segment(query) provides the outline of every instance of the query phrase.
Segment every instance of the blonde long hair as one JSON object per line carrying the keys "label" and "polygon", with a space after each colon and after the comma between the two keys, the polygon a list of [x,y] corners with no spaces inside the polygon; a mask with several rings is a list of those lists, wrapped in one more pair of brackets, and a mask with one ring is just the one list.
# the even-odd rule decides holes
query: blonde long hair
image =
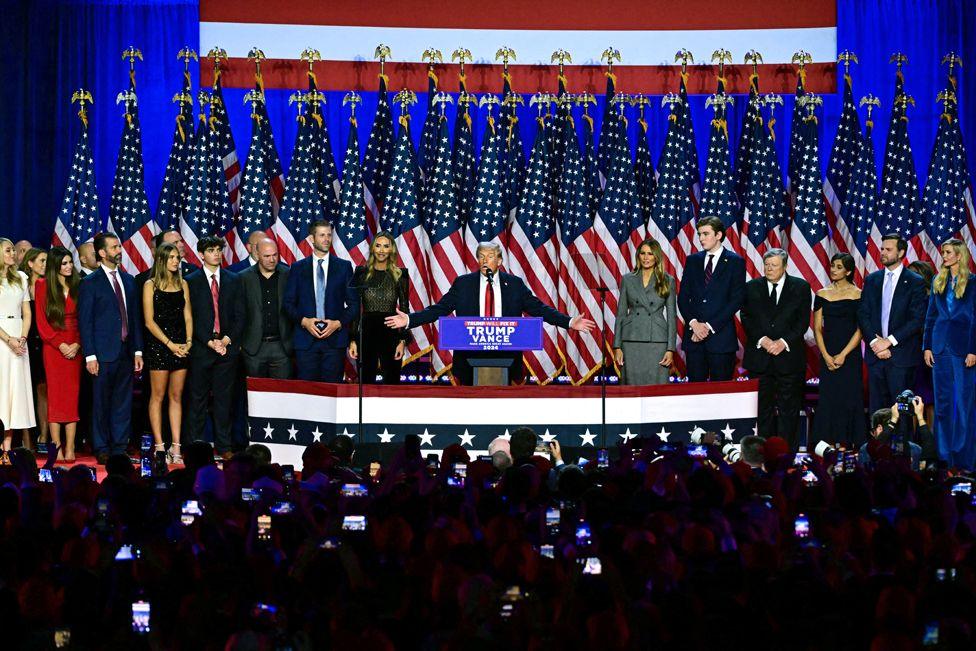
{"label": "blonde long hair", "polygon": [[[0,284],[6,281],[10,286],[22,286],[22,278],[18,273],[18,269],[16,263],[9,266],[4,266],[2,255],[0,255]],[[10,240],[6,238],[0,237],[0,252],[8,244],[11,248],[15,248],[14,243]]]}
{"label": "blonde long hair", "polygon": [[664,254],[659,243],[654,238],[646,238],[636,250],[633,274],[641,274],[640,257],[641,249],[646,246],[655,257],[655,264],[652,270],[652,274],[655,289],[661,298],[667,298],[670,293],[670,287],[667,276],[663,269]]}
{"label": "blonde long hair", "polygon": [[381,237],[388,240],[391,248],[385,271],[390,274],[395,284],[399,281],[402,271],[399,265],[399,260],[398,251],[394,236],[388,231],[383,230],[376,233],[370,245],[368,258],[366,262],[366,280],[371,279],[375,269],[375,265],[376,261],[373,247],[376,241]]}
{"label": "blonde long hair", "polygon": [[[940,249],[946,246],[951,246],[959,257],[958,264],[958,272],[954,294],[956,298],[963,298],[970,273],[969,267],[970,257],[966,244],[962,240],[955,238],[950,238],[941,244]],[[936,294],[943,294],[949,282],[950,271],[948,267],[943,266],[940,270],[933,283],[933,288]]]}
{"label": "blonde long hair", "polygon": [[176,252],[179,259],[179,252],[178,248],[175,244],[163,242],[157,247],[154,254],[154,260],[150,276],[150,278],[157,289],[163,290],[165,286],[172,285],[178,288],[182,285],[182,277],[180,267],[174,274],[168,271],[167,266],[171,253]]}

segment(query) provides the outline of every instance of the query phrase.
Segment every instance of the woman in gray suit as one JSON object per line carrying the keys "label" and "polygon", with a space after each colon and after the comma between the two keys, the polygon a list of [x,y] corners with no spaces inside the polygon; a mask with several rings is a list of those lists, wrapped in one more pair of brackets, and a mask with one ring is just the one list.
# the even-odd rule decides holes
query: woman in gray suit
{"label": "woman in gray suit", "polygon": [[675,302],[675,280],[663,270],[664,257],[659,243],[649,237],[637,249],[634,272],[622,277],[614,335],[615,361],[622,370],[623,383],[633,385],[667,384],[676,344],[677,320]]}

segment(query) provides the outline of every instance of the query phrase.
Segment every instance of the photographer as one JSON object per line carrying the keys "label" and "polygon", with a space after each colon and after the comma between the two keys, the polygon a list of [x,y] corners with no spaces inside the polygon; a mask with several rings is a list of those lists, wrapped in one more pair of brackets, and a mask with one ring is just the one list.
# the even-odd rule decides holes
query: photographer
{"label": "photographer", "polygon": [[[894,405],[888,409],[877,409],[872,415],[868,442],[861,446],[859,453],[859,462],[863,465],[893,456],[910,455],[912,468],[918,470],[922,459],[928,460],[935,458],[933,434],[924,417],[925,405],[921,398],[906,390],[898,396]],[[922,446],[912,440],[912,412],[917,424],[915,428],[915,440],[921,441]]]}

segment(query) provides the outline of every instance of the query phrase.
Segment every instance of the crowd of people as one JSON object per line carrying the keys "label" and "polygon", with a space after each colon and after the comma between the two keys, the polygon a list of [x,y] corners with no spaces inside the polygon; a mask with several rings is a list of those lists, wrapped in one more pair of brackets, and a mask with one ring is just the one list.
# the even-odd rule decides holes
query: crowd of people
{"label": "crowd of people", "polygon": [[[3,455],[11,448],[14,430],[38,427],[40,438],[57,444],[63,461],[74,460],[80,395],[89,391],[91,439],[99,462],[125,450],[132,437],[132,384],[146,376],[147,414],[156,450],[180,464],[183,442],[201,440],[209,426],[217,455],[226,458],[247,444],[231,432],[244,412],[242,381],[245,376],[342,382],[348,360],[360,360],[364,382],[399,383],[411,330],[446,316],[539,316],[553,326],[587,332],[596,324],[584,316],[563,314],[538,299],[521,279],[504,272],[501,247],[480,243],[475,253],[480,271],[459,276],[440,300],[420,311],[409,312],[410,281],[400,264],[394,236],[378,232],[361,268],[331,254],[332,228],[327,221],[315,221],[308,230],[311,254],[289,266],[280,262],[276,241],[259,231],[247,238],[248,258],[227,268],[222,238],[202,237],[195,243],[199,268],[189,264],[180,232],[170,229],[155,236],[153,266],[134,278],[121,269],[122,244],[112,233],[101,233],[78,251],[81,268],[76,270],[71,253],[59,246],[47,251],[0,239],[0,369],[0,419],[4,426]],[[700,251],[688,257],[680,283],[665,271],[661,246],[651,238],[637,248],[633,270],[620,280],[612,358],[626,384],[661,384],[674,379],[680,320],[684,323],[680,346],[689,382],[732,380],[739,366],[758,383],[758,435],[783,437],[793,450],[801,447],[799,424],[811,352],[819,353],[819,392],[809,442],[821,440],[853,449],[864,443],[870,414],[889,406],[907,389],[934,405],[932,422],[940,457],[952,467],[971,468],[976,464],[976,290],[969,286],[971,260],[965,242],[951,238],[941,245],[942,268],[918,261],[906,266],[907,242],[898,234],[884,234],[879,243],[881,268],[856,285],[853,257],[841,252],[830,258],[829,284],[814,295],[805,279],[789,273],[788,253],[778,248],[764,252],[762,275],[748,281],[743,259],[725,244],[725,224],[709,216],[696,223]],[[458,384],[472,384],[474,353],[456,352],[451,371]],[[524,380],[521,353],[512,353],[511,379]]]}
{"label": "crowd of people", "polygon": [[703,445],[687,446],[642,438],[588,460],[566,459],[557,442],[543,447],[534,432],[524,428],[492,442],[491,455],[473,460],[456,444],[437,457],[423,458],[417,436],[408,436],[389,463],[357,456],[353,439],[343,436],[305,448],[302,473],[270,462],[270,451],[259,443],[218,463],[206,443],[186,443],[183,466],[167,472],[164,462],[145,478],[124,454],[109,458],[106,479],[96,485],[87,466],[37,468],[32,453],[18,447],[0,473],[0,614],[5,649],[141,649],[458,649],[541,648],[593,650],[750,648],[755,649],[971,649],[975,642],[976,510],[971,479],[947,474],[934,463],[917,472],[893,447],[883,422],[863,460],[823,449],[822,456],[791,454],[784,439],[747,436],[734,451],[709,432]]}

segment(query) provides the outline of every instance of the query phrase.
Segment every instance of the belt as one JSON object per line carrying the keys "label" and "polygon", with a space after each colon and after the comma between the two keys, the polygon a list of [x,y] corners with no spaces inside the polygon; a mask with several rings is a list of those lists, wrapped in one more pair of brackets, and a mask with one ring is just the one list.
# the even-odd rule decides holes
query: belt
{"label": "belt", "polygon": [[269,337],[264,337],[260,340],[263,342],[276,342],[280,341],[280,337],[278,336],[273,336]]}

